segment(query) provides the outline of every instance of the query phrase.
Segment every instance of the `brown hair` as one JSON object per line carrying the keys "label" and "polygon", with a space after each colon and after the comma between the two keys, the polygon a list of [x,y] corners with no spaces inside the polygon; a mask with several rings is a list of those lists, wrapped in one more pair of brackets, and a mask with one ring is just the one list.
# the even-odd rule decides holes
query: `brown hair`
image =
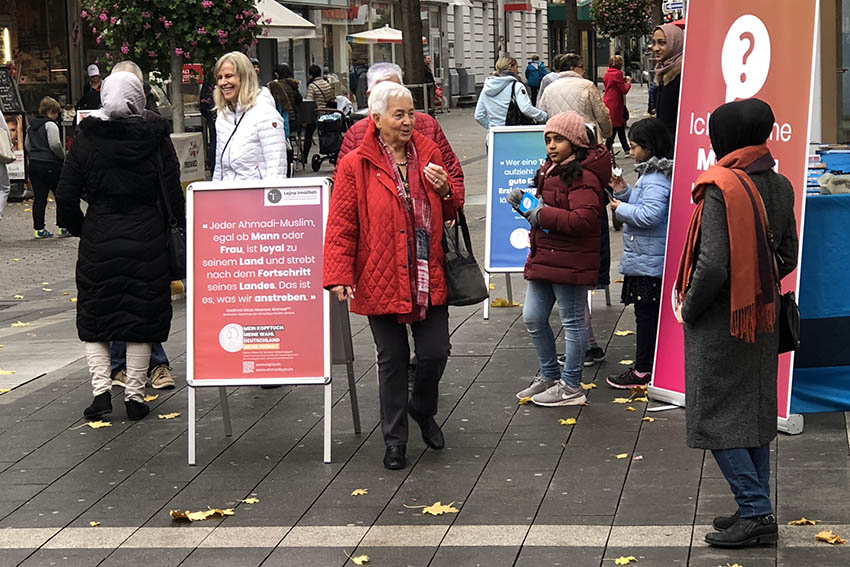
{"label": "brown hair", "polygon": [[622,56],[618,55],[614,55],[610,57],[608,66],[612,68],[619,69],[623,68],[624,61]]}
{"label": "brown hair", "polygon": [[61,113],[61,106],[59,102],[53,98],[49,96],[45,96],[40,100],[38,108],[38,114],[42,116],[47,116],[48,113],[52,111],[57,113]]}

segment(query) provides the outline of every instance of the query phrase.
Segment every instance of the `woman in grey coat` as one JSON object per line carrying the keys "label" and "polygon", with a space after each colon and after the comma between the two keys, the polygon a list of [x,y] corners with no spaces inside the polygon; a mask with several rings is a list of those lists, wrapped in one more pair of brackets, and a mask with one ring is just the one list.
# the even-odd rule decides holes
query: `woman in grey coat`
{"label": "woman in grey coat", "polygon": [[709,544],[724,547],[740,547],[777,541],[777,528],[769,495],[770,443],[776,435],[778,343],[778,329],[775,324],[779,301],[773,268],[774,253],[766,226],[771,230],[781,279],[796,267],[798,242],[794,209],[794,192],[789,180],[773,171],[774,161],[766,145],[775,119],[769,105],[755,98],[721,105],[710,117],[710,138],[719,162],[698,178],[693,194],[695,208],[676,283],[680,303],[676,313],[684,327],[687,446],[711,451],[734,494],[739,509],[733,515],[714,518],[714,531],[704,537]]}

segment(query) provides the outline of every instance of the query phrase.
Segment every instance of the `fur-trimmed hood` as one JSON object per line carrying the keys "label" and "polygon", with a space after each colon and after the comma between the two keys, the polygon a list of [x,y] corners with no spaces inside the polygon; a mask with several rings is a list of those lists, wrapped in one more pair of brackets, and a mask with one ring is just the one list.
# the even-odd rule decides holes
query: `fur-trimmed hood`
{"label": "fur-trimmed hood", "polygon": [[653,156],[647,161],[640,163],[635,166],[635,170],[639,176],[646,174],[659,173],[672,180],[672,174],[674,162],[672,159]]}

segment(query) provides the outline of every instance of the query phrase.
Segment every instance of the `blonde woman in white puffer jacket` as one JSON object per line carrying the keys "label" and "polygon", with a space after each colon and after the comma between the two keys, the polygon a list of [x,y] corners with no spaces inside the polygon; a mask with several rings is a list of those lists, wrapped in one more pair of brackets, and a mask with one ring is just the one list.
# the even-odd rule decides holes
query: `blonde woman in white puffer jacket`
{"label": "blonde woman in white puffer jacket", "polygon": [[242,52],[230,52],[219,58],[215,66],[216,87],[213,95],[217,112],[216,125],[216,159],[213,181],[280,178],[286,177],[286,139],[283,126],[283,119],[275,108],[273,99],[266,89],[261,92],[257,76],[249,59]]}

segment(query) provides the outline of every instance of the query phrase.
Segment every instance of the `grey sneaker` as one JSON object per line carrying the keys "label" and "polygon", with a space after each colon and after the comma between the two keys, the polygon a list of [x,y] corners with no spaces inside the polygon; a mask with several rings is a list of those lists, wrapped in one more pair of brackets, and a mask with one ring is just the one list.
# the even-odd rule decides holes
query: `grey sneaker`
{"label": "grey sneaker", "polygon": [[123,368],[115,374],[112,379],[112,385],[118,387],[125,387],[126,383],[126,372]]}
{"label": "grey sneaker", "polygon": [[544,379],[540,377],[536,377],[530,385],[516,394],[517,399],[521,400],[527,398],[534,396],[545,391],[551,387],[554,381]]}
{"label": "grey sneaker", "polygon": [[577,405],[586,402],[586,397],[583,390],[579,387],[574,388],[564,385],[562,381],[558,380],[555,385],[553,385],[543,392],[533,396],[531,400],[535,405],[550,407]]}
{"label": "grey sneaker", "polygon": [[158,390],[175,389],[175,383],[172,375],[171,370],[168,366],[161,364],[154,368],[150,375],[152,388]]}

